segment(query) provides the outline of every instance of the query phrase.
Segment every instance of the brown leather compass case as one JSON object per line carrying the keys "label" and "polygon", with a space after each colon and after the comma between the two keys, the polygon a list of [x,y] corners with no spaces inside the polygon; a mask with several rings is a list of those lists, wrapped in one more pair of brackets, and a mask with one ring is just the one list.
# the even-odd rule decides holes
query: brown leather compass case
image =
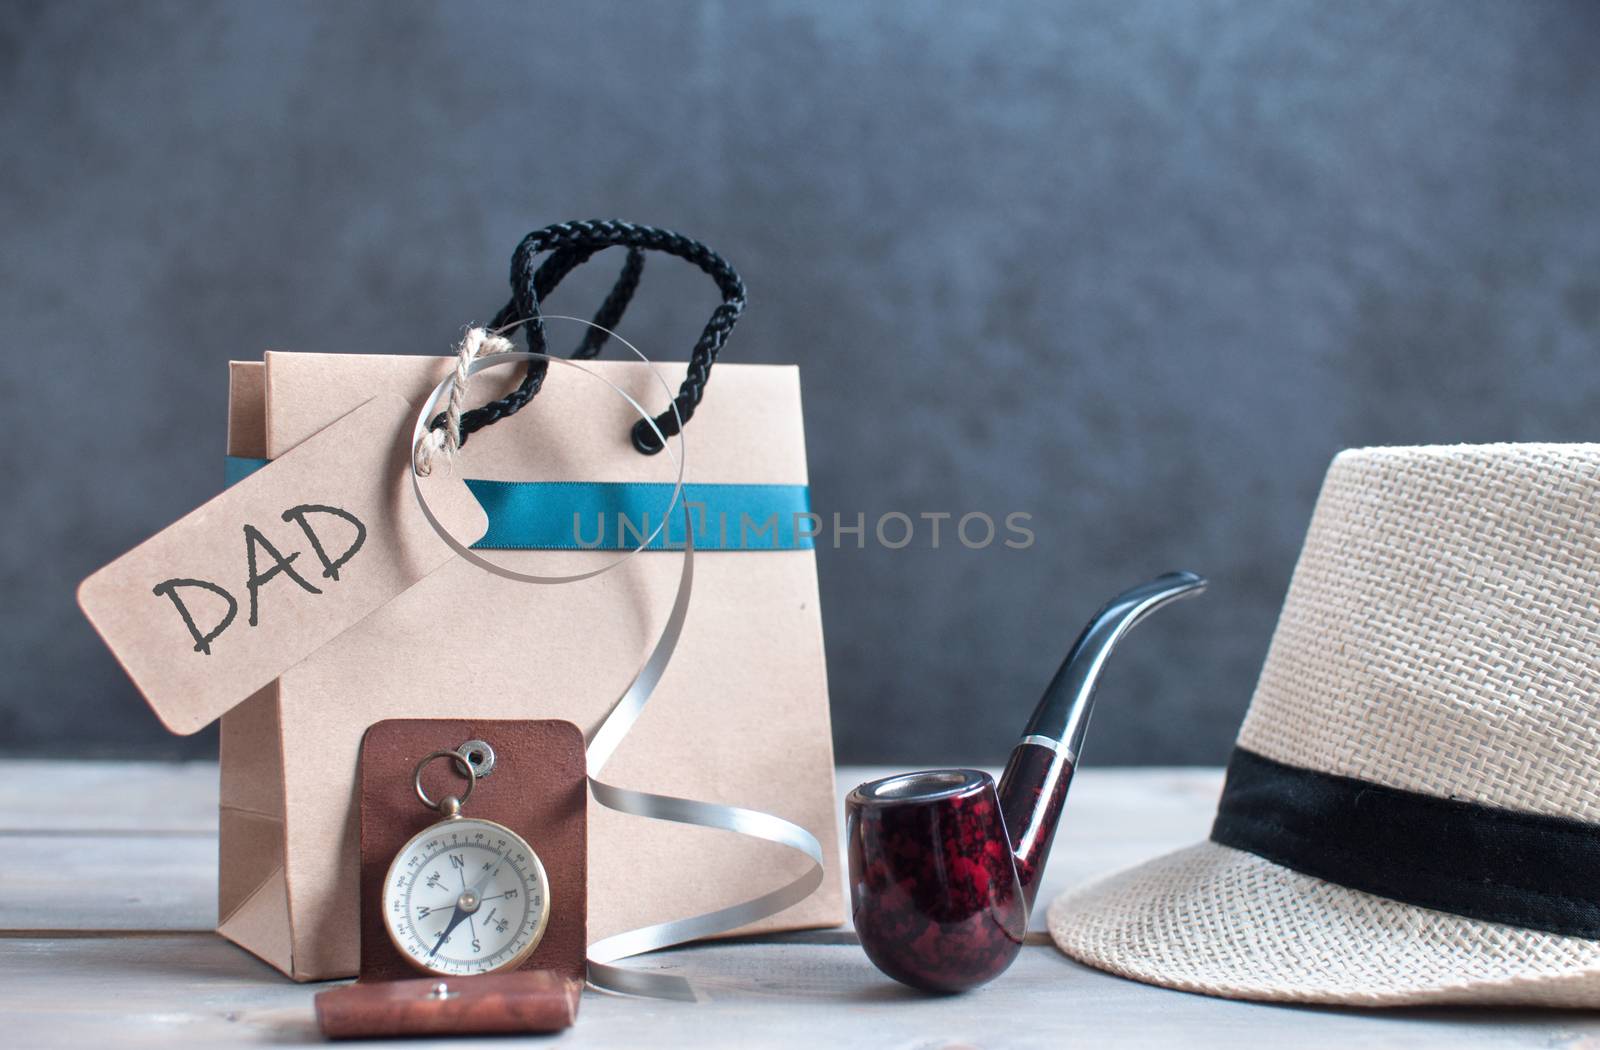
{"label": "brown leather compass case", "polygon": [[[571,1025],[584,979],[587,937],[587,786],[583,736],[575,724],[557,720],[392,719],[373,724],[363,737],[358,785],[360,818],[360,972],[357,984],[318,995],[317,1012],[324,1033],[335,1038],[382,1035],[551,1031]],[[479,777],[462,815],[501,823],[527,839],[542,860],[550,886],[551,913],[539,947],[512,973],[463,978],[430,976],[414,968],[388,937],[381,914],[383,884],[395,855],[414,834],[441,818],[416,798],[412,778],[417,763],[431,751],[456,748],[469,740],[482,740],[494,748],[495,762],[491,775]],[[426,768],[422,782],[432,798],[461,793],[464,783],[444,760]],[[446,997],[429,994],[440,981],[447,985]]]}

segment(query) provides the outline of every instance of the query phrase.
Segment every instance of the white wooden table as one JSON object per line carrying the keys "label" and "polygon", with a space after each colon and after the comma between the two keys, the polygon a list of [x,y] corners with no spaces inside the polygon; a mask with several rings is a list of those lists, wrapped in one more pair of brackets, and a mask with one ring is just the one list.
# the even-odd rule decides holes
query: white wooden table
{"label": "white wooden table", "polygon": [[[310,1003],[319,985],[297,985],[213,934],[216,860],[216,768],[211,764],[55,763],[0,761],[0,1048],[319,1044]],[[1061,955],[1042,932],[1033,933],[1014,968],[984,989],[958,997],[930,998],[901,987],[873,970],[847,928],[693,947],[651,956],[650,962],[689,976],[710,1000],[697,1004],[647,1001],[587,993],[576,1029],[541,1041],[575,1047],[966,1047],[1279,1046],[1600,1047],[1600,1015],[1579,1012],[1451,1010],[1362,1011],[1246,1004],[1151,988],[1084,968]],[[1034,925],[1056,889],[1205,837],[1221,778],[1215,770],[1088,770],[1076,781]],[[840,792],[882,771],[848,767],[839,772]]]}

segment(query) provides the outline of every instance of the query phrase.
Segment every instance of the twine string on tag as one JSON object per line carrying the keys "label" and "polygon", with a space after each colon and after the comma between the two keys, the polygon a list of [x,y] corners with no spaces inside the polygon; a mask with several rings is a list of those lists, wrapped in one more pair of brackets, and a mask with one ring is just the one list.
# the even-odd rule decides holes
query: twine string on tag
{"label": "twine string on tag", "polygon": [[[678,467],[677,481],[659,532],[675,508],[682,511],[685,526],[682,568],[668,618],[641,669],[588,738],[586,761],[589,786],[598,804],[625,814],[724,830],[785,846],[809,859],[802,874],[767,893],[713,911],[625,931],[596,942],[588,948],[589,983],[602,990],[669,999],[697,1000],[695,988],[682,977],[614,965],[635,955],[736,930],[777,913],[808,897],[825,878],[820,842],[806,828],[776,815],[751,809],[623,788],[597,778],[640,716],[680,642],[692,591],[694,555],[693,516],[683,493],[683,441],[681,424],[671,432],[679,439],[676,452],[647,410],[622,389],[576,362],[541,354],[498,350],[485,357],[481,342],[469,361],[464,340],[454,372],[435,388],[416,419],[413,438],[412,491],[429,525],[458,556],[494,574],[514,580],[547,584],[574,582],[608,571],[628,556],[588,572],[564,576],[542,576],[509,570],[482,557],[452,536],[431,511],[423,492],[415,461],[430,438],[430,420],[441,401],[465,389],[467,379],[486,368],[519,361],[554,363],[583,371],[600,380],[630,403]],[[616,338],[648,365],[648,359],[624,339]],[[648,547],[655,533],[631,554]]]}
{"label": "twine string on tag", "polygon": [[515,345],[503,335],[492,333],[480,326],[469,326],[457,347],[455,372],[445,381],[450,389],[442,426],[431,427],[414,448],[414,470],[421,476],[431,476],[436,461],[441,455],[446,463],[452,463],[462,444],[461,420],[473,364],[478,358],[512,351]]}

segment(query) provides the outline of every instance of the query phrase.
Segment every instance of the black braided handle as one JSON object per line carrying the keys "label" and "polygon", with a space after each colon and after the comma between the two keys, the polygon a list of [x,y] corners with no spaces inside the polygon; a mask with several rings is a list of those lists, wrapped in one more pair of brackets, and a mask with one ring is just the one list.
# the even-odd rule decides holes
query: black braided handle
{"label": "black braided handle", "polygon": [[[692,351],[685,378],[675,399],[676,414],[670,409],[654,419],[662,434],[671,437],[691,418],[703,396],[713,363],[745,308],[746,294],[742,279],[727,261],[702,243],[672,231],[613,220],[589,220],[552,225],[528,234],[514,251],[511,268],[512,297],[490,324],[492,330],[522,322],[530,352],[546,353],[546,334],[539,305],[568,273],[606,247],[626,247],[629,253],[619,278],[594,318],[600,329],[590,329],[572,357],[589,359],[599,353],[628,305],[643,271],[643,250],[657,251],[687,260],[712,277],[724,298],[708,321]],[[548,369],[547,362],[531,362],[522,383],[508,395],[461,415],[461,438],[520,410],[538,394]],[[632,429],[632,444],[643,454],[656,454],[663,447],[654,430],[641,418]],[[534,262],[544,251],[549,253],[537,267]],[[442,414],[432,425],[442,426]]]}

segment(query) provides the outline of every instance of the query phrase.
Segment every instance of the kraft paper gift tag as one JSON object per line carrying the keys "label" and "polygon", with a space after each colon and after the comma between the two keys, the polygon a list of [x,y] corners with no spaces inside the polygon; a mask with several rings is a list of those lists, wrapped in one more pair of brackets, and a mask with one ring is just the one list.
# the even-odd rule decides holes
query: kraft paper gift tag
{"label": "kraft paper gift tag", "polygon": [[[680,552],[651,550],[595,581],[552,587],[506,581],[460,560],[447,563],[222,719],[221,933],[300,980],[353,975],[357,962],[357,823],[354,810],[356,759],[365,727],[386,718],[559,718],[591,731],[636,671],[668,611],[682,561]],[[643,718],[606,768],[607,779],[623,786],[766,810],[804,825],[821,841],[830,875],[813,896],[752,928],[767,930],[837,925],[844,917],[837,867],[836,801],[814,549],[696,551],[694,595],[683,639]],[[775,888],[800,874],[807,862],[789,849],[712,830],[650,821],[596,807],[590,812],[589,923],[591,938],[729,905]],[[534,405],[475,434],[454,469],[462,477],[507,481],[661,482],[673,476],[666,456],[640,457],[627,442],[634,410],[596,381],[555,369]],[[382,355],[269,353],[266,362],[234,365],[229,450],[236,456],[277,457],[378,391],[396,392],[415,406],[451,368],[449,359]],[[797,368],[722,363],[688,433],[690,484],[806,485],[807,476]],[[492,551],[484,556],[522,571],[575,572],[611,561],[615,551]],[[648,406],[661,402],[660,386],[643,363],[585,362]],[[475,377],[471,401],[481,403],[514,386],[517,370],[509,367]],[[684,366],[655,366],[674,387]]]}
{"label": "kraft paper gift tag", "polygon": [[[404,401],[384,392],[305,434],[305,443],[184,518],[177,525],[95,574],[80,587],[79,603],[170,729],[192,733],[227,710],[222,743],[219,904],[219,929],[285,973],[293,970],[283,845],[281,756],[275,722],[277,675],[455,555],[428,527],[409,488],[411,409]],[[229,454],[253,460],[265,457],[265,373],[260,362],[230,365]],[[295,516],[283,513],[308,504],[339,507],[360,521],[367,534],[333,580]],[[481,536],[487,518],[459,480],[442,473],[422,481],[435,513],[460,537]],[[257,627],[249,627],[250,578],[243,526],[247,520],[321,593],[312,594],[282,570],[257,583]],[[336,514],[305,513],[329,562],[339,562],[358,530]],[[228,592],[227,598],[203,587],[172,591],[193,601],[191,630],[175,602],[155,587],[172,579],[202,579]],[[200,651],[194,647],[224,619],[231,600],[244,609]],[[258,571],[270,571],[277,563],[257,544]]]}
{"label": "kraft paper gift tag", "polygon": [[[180,735],[198,731],[454,556],[416,508],[409,480],[411,417],[407,403],[392,395],[379,395],[352,409],[264,469],[229,489],[89,577],[78,589],[81,608],[165,725]],[[426,478],[425,488],[442,521],[476,536],[488,525],[484,512],[459,478]]]}

